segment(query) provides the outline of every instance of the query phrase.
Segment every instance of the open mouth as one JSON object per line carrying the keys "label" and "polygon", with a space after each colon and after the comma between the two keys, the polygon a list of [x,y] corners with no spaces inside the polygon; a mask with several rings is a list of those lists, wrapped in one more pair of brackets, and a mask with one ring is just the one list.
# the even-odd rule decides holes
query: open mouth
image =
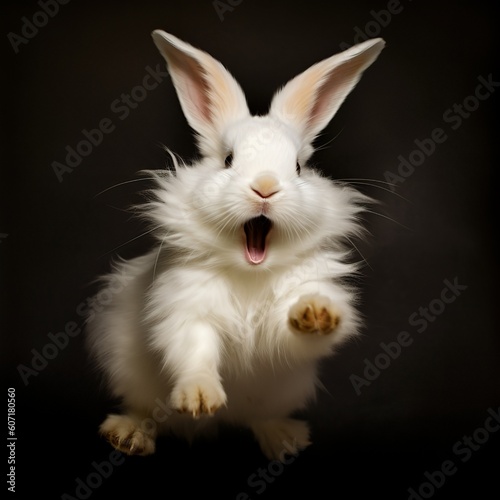
{"label": "open mouth", "polygon": [[252,264],[256,265],[262,263],[266,257],[268,245],[268,239],[272,226],[272,222],[265,216],[262,215],[251,219],[244,224],[245,244],[245,252],[247,261]]}

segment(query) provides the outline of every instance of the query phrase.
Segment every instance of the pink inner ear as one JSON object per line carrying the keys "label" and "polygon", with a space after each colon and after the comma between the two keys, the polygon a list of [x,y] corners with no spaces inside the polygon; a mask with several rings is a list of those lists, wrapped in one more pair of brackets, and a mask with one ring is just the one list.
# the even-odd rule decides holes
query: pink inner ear
{"label": "pink inner ear", "polygon": [[316,92],[316,99],[309,118],[309,124],[313,125],[329,116],[331,113],[336,111],[356,81],[358,77],[360,68],[363,64],[363,60],[359,58],[353,58],[338,66],[329,73],[319,88]]}
{"label": "pink inner ear", "polygon": [[179,78],[179,90],[186,95],[187,101],[192,104],[194,113],[205,122],[210,122],[212,117],[209,103],[210,89],[204,69],[195,59],[180,56],[175,52],[170,52],[169,55],[170,62]]}

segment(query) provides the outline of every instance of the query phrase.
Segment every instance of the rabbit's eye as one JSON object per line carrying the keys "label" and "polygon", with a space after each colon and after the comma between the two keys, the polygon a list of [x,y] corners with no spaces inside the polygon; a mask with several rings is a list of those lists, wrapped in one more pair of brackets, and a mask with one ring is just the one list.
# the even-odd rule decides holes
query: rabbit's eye
{"label": "rabbit's eye", "polygon": [[226,156],[225,161],[225,166],[226,168],[230,168],[232,165],[233,159],[233,155],[234,154],[230,153]]}
{"label": "rabbit's eye", "polygon": [[297,175],[300,175],[301,171],[301,167],[299,162],[297,161],[296,165],[296,169]]}

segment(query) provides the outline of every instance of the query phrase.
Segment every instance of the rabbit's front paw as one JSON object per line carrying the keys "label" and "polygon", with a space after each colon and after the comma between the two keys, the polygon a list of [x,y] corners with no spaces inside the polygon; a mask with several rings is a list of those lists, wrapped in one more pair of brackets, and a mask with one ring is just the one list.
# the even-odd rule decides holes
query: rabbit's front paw
{"label": "rabbit's front paw", "polygon": [[289,324],[294,331],[304,334],[326,335],[331,333],[336,329],[340,322],[340,316],[338,311],[330,299],[324,296],[315,294],[301,296],[299,299],[289,310]]}
{"label": "rabbit's front paw", "polygon": [[171,396],[171,403],[174,408],[181,413],[186,413],[190,414],[195,418],[205,415],[211,416],[222,406],[226,404],[226,395],[219,381],[204,379],[200,381],[180,382],[175,386]]}

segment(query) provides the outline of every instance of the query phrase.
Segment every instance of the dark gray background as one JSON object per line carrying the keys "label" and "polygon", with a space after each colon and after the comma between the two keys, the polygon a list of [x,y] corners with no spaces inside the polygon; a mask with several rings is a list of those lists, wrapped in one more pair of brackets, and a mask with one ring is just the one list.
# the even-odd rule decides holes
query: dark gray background
{"label": "dark gray background", "polygon": [[[457,126],[442,116],[475,92],[479,76],[500,81],[497,61],[498,23],[491,2],[428,2],[401,0],[400,9],[385,26],[370,24],[388,42],[385,49],[319,139],[319,147],[336,138],[314,156],[313,161],[332,178],[372,179],[358,188],[382,202],[366,220],[372,236],[357,245],[367,263],[360,281],[366,326],[359,341],[346,346],[321,367],[325,389],[307,412],[315,443],[262,489],[247,480],[268,464],[247,432],[224,430],[218,442],[189,445],[173,439],[161,439],[154,457],[126,459],[92,494],[91,498],[116,498],[134,491],[141,498],[236,498],[242,490],[252,498],[295,498],[302,488],[310,498],[409,498],[408,488],[416,489],[448,459],[457,469],[434,494],[434,498],[456,498],[457,493],[486,499],[487,488],[497,486],[499,433],[477,431],[500,402],[500,344],[495,316],[498,247],[493,244],[496,191],[492,167],[498,164],[498,88]],[[253,112],[264,113],[275,89],[316,61],[331,55],[374,20],[371,10],[379,12],[395,2],[278,2],[243,0],[220,19],[211,1],[74,2],[64,5],[16,55],[6,35],[21,32],[24,15],[29,19],[42,8],[34,2],[10,2],[2,18],[4,59],[1,224],[3,366],[8,386],[17,390],[17,480],[18,498],[75,496],[76,480],[93,472],[92,462],[108,459],[111,450],[96,434],[97,426],[113,406],[85,353],[83,334],[77,336],[25,386],[17,370],[19,364],[30,366],[33,349],[41,351],[49,341],[47,334],[62,331],[72,320],[80,324],[77,306],[97,290],[91,280],[108,269],[112,256],[132,257],[145,251],[153,242],[147,237],[136,238],[146,229],[124,210],[141,199],[137,193],[148,184],[131,183],[95,195],[118,183],[133,180],[141,168],[164,168],[168,159],[159,144],[164,144],[188,159],[195,156],[194,143],[168,77],[121,121],[110,105],[141,82],[148,66],[164,65],[149,35],[155,27],[169,31],[220,59],[242,84]],[[82,130],[95,128],[106,117],[117,127],[60,183],[50,164],[64,161],[66,148],[83,140]],[[401,331],[408,331],[414,342],[357,396],[349,377],[362,376],[366,359],[373,362],[381,351],[380,342],[393,342]],[[439,126],[448,136],[393,192],[384,185],[386,171],[397,173],[399,155],[406,157]],[[445,279],[468,287],[421,332],[409,322],[409,316],[440,296]],[[485,442],[466,460],[455,452],[457,443],[473,433]]]}

